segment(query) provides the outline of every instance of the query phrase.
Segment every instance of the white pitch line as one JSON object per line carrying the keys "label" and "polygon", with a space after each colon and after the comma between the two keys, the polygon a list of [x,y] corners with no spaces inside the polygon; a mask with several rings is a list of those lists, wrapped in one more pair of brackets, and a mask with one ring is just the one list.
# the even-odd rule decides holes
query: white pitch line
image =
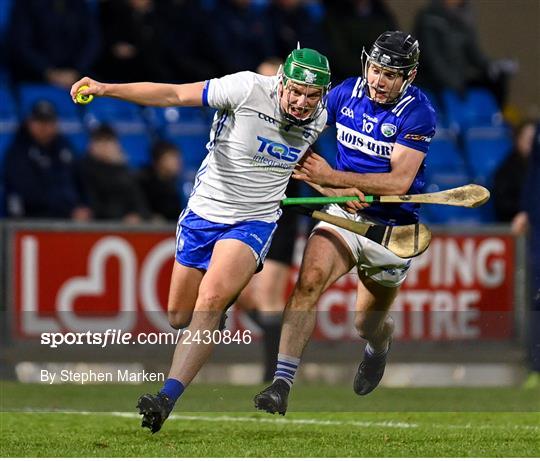
{"label": "white pitch line", "polygon": [[[206,422],[241,422],[275,424],[308,425],[335,426],[378,427],[405,429],[414,429],[423,426],[417,423],[409,423],[394,421],[357,421],[349,420],[339,421],[333,420],[301,419],[277,417],[273,418],[263,417],[233,416],[203,416],[183,415],[173,414],[167,419],[172,420],[204,421]],[[522,425],[477,425],[470,423],[461,425],[455,424],[430,423],[425,423],[431,427],[446,429],[454,429],[458,430],[469,429],[491,430],[498,429],[532,430],[536,431],[540,430],[540,426]],[[57,410],[25,408],[21,410],[9,410],[12,411],[22,411],[32,413],[78,414],[81,415],[100,415],[113,416],[136,419],[141,417],[139,414],[131,412],[105,412],[72,410],[68,409]]]}

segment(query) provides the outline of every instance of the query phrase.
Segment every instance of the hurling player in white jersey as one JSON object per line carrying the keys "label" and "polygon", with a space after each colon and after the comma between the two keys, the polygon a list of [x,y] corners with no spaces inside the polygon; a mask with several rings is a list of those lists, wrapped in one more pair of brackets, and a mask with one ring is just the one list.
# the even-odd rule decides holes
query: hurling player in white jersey
{"label": "hurling player in white jersey", "polygon": [[[202,82],[181,85],[150,83],[107,84],[84,77],[71,87],[71,95],[75,102],[79,90],[83,95],[109,96],[142,105],[161,106],[209,106],[217,109],[207,146],[208,152],[196,176],[193,192],[178,221],[175,262],[171,278],[168,306],[169,323],[176,329],[187,327],[191,338],[197,331],[210,337],[219,326],[223,313],[262,265],[280,214],[279,206],[294,167],[325,127],[327,115],[322,102],[330,83],[330,70],[327,58],[313,49],[296,49],[287,57],[280,75],[270,77],[244,72]],[[142,425],[155,433],[159,430],[180,396],[207,360],[213,347],[212,341],[181,343],[176,348],[168,379],[157,395],[146,394],[140,397],[138,407],[143,417]],[[362,196],[355,188],[345,192]]]}
{"label": "hurling player in white jersey", "polygon": [[[327,98],[328,124],[336,124],[338,151],[335,170],[321,157],[313,153],[306,157],[293,176],[309,183],[324,195],[335,195],[335,188],[355,187],[370,195],[398,195],[420,192],[424,184],[423,172],[425,155],[435,131],[435,113],[429,101],[420,89],[410,85],[416,75],[419,55],[419,43],[408,34],[397,30],[380,35],[368,53],[364,52],[364,75],[346,80],[331,91]],[[359,336],[367,340],[364,356],[354,379],[353,390],[362,396],[374,390],[383,376],[394,327],[388,312],[406,275],[411,261],[398,257],[382,246],[363,237],[326,223],[319,223],[309,239],[304,253],[298,281],[285,309],[276,371],[271,385],[255,396],[255,406],[268,412],[285,414],[290,390],[304,349],[313,331],[316,318],[315,307],[320,296],[332,283],[356,266],[359,278],[357,292],[355,326]],[[357,202],[349,202],[344,208],[332,204],[325,209],[328,213],[354,220],[390,224],[410,224],[418,221],[418,211],[413,204],[372,206],[365,209]]]}

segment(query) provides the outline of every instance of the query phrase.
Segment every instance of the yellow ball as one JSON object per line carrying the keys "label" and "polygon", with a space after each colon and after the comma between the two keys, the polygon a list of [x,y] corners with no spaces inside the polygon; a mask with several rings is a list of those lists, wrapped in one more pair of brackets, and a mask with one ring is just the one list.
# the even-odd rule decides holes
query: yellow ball
{"label": "yellow ball", "polygon": [[90,103],[94,99],[94,95],[83,95],[79,92],[88,88],[88,86],[86,85],[84,85],[80,87],[75,99],[76,99],[77,103],[82,104],[86,104]]}

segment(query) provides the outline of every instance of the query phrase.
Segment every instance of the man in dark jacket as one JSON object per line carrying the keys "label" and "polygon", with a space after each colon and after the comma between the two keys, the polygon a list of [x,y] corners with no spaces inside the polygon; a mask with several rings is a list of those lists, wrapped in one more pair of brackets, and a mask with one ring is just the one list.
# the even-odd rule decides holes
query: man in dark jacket
{"label": "man in dark jacket", "polygon": [[89,204],[96,219],[117,220],[122,220],[127,223],[132,224],[138,223],[148,215],[146,202],[142,191],[137,181],[136,175],[128,166],[115,132],[109,126],[100,126],[91,133],[88,153],[80,162],[80,175]]}
{"label": "man in dark jacket", "polygon": [[34,105],[26,122],[20,129],[6,156],[4,172],[6,189],[6,208],[8,216],[20,218],[71,218],[77,220],[89,220],[90,212],[84,204],[76,178],[74,153],[68,141],[59,134],[55,109],[49,101],[41,100]]}
{"label": "man in dark jacket", "polygon": [[181,189],[181,182],[182,160],[181,155],[178,149],[174,144],[164,141],[159,141],[152,147],[152,165],[143,171],[140,176],[140,183],[146,197],[151,212],[154,219],[172,221],[176,222],[179,214],[185,206],[187,202],[185,197]]}

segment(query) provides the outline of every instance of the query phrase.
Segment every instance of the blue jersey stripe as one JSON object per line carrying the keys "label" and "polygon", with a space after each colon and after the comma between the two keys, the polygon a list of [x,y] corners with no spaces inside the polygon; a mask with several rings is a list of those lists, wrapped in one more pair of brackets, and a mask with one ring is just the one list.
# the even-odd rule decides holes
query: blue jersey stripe
{"label": "blue jersey stripe", "polygon": [[204,106],[209,106],[208,99],[208,91],[210,83],[210,82],[208,79],[205,83],[203,90],[202,97],[202,102]]}

